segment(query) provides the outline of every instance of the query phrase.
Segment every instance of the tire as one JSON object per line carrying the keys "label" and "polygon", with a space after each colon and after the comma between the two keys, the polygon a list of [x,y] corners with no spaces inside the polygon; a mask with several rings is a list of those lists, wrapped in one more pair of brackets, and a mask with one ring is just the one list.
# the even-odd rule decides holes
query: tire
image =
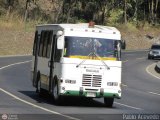
{"label": "tire", "polygon": [[52,84],[53,88],[52,86],[52,92],[53,100],[56,105],[60,105],[62,102],[61,96],[59,95],[58,82],[57,80],[53,80],[53,86]]}
{"label": "tire", "polygon": [[111,108],[112,107],[114,102],[114,98],[104,98],[104,103],[106,107],[110,107]]}
{"label": "tire", "polygon": [[152,59],[154,58],[148,55],[148,58],[149,60]]}
{"label": "tire", "polygon": [[148,55],[148,59],[151,59],[150,55],[149,57]]}
{"label": "tire", "polygon": [[40,73],[38,73],[37,76],[36,82],[37,80],[36,85],[36,93],[40,93],[41,91],[41,84],[40,77]]}
{"label": "tire", "polygon": [[41,98],[44,94],[44,92],[42,88],[41,87],[40,72],[39,74],[38,72],[37,78],[36,89],[36,93],[38,93]]}

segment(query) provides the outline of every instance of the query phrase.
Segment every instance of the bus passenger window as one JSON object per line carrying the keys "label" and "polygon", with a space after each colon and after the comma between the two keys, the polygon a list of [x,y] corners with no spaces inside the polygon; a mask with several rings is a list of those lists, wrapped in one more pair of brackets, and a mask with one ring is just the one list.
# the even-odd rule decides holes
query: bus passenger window
{"label": "bus passenger window", "polygon": [[43,49],[43,43],[44,39],[43,41],[44,34],[44,30],[43,32],[42,30],[40,38],[39,50],[39,54],[37,54],[41,57],[42,57]]}
{"label": "bus passenger window", "polygon": [[43,41],[43,57],[44,57],[48,56],[46,55],[47,51],[47,41],[48,43],[49,34],[48,33],[50,32],[46,31],[45,31],[43,39],[44,43]]}
{"label": "bus passenger window", "polygon": [[49,34],[47,46],[47,58],[49,58],[50,57],[51,47],[52,38],[53,32],[51,31],[50,30]]}
{"label": "bus passenger window", "polygon": [[36,30],[34,39],[33,52],[34,57],[35,56],[37,51],[37,47],[38,37],[38,30],[37,32]]}

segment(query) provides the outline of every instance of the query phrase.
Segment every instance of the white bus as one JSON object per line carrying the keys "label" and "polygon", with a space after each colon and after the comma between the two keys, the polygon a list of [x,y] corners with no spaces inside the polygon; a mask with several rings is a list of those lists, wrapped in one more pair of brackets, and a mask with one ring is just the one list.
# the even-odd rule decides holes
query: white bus
{"label": "white bus", "polygon": [[76,96],[92,98],[104,98],[104,102],[107,107],[112,107],[115,98],[121,98],[121,74],[122,70],[121,51],[121,34],[117,29],[113,27],[103,26],[91,24],[48,24],[46,25],[40,25],[36,27],[35,37],[33,49],[32,66],[31,70],[32,74],[32,78],[33,86],[36,87],[36,90],[40,95],[43,90],[47,91],[54,96],[53,97],[56,104],[60,103],[63,96]]}

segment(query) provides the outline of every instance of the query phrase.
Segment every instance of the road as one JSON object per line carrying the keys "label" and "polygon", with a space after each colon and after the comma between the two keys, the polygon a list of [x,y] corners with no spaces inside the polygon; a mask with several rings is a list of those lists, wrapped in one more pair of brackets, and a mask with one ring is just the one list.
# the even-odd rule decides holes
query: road
{"label": "road", "polygon": [[90,100],[74,98],[76,99],[66,99],[65,104],[61,106],[57,106],[52,103],[51,97],[47,96],[39,97],[35,92],[35,88],[33,88],[31,83],[30,76],[31,56],[20,56],[4,57],[0,57],[0,116],[0,120],[2,119],[1,115],[7,114],[8,118],[20,120],[30,120],[28,119],[37,120],[42,120],[47,119],[60,120],[64,119],[66,120],[70,119],[79,120],[86,120],[90,119],[95,120],[107,120],[105,119],[116,120],[126,119],[127,115],[152,114],[157,114],[157,119],[160,119],[159,112],[160,114],[160,79],[153,76],[147,72],[149,66],[158,61],[156,60],[147,60],[147,52],[143,51],[137,52],[126,52],[122,54],[123,65],[122,78],[122,99],[116,99],[113,108],[106,108],[103,103],[103,99],[96,99]]}

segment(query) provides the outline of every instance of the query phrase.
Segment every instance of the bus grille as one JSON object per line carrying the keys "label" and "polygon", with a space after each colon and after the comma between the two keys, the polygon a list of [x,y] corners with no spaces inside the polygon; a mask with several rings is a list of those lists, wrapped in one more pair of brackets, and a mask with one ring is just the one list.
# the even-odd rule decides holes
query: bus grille
{"label": "bus grille", "polygon": [[95,75],[83,74],[82,82],[82,86],[96,87],[101,87],[102,77],[101,75]]}

